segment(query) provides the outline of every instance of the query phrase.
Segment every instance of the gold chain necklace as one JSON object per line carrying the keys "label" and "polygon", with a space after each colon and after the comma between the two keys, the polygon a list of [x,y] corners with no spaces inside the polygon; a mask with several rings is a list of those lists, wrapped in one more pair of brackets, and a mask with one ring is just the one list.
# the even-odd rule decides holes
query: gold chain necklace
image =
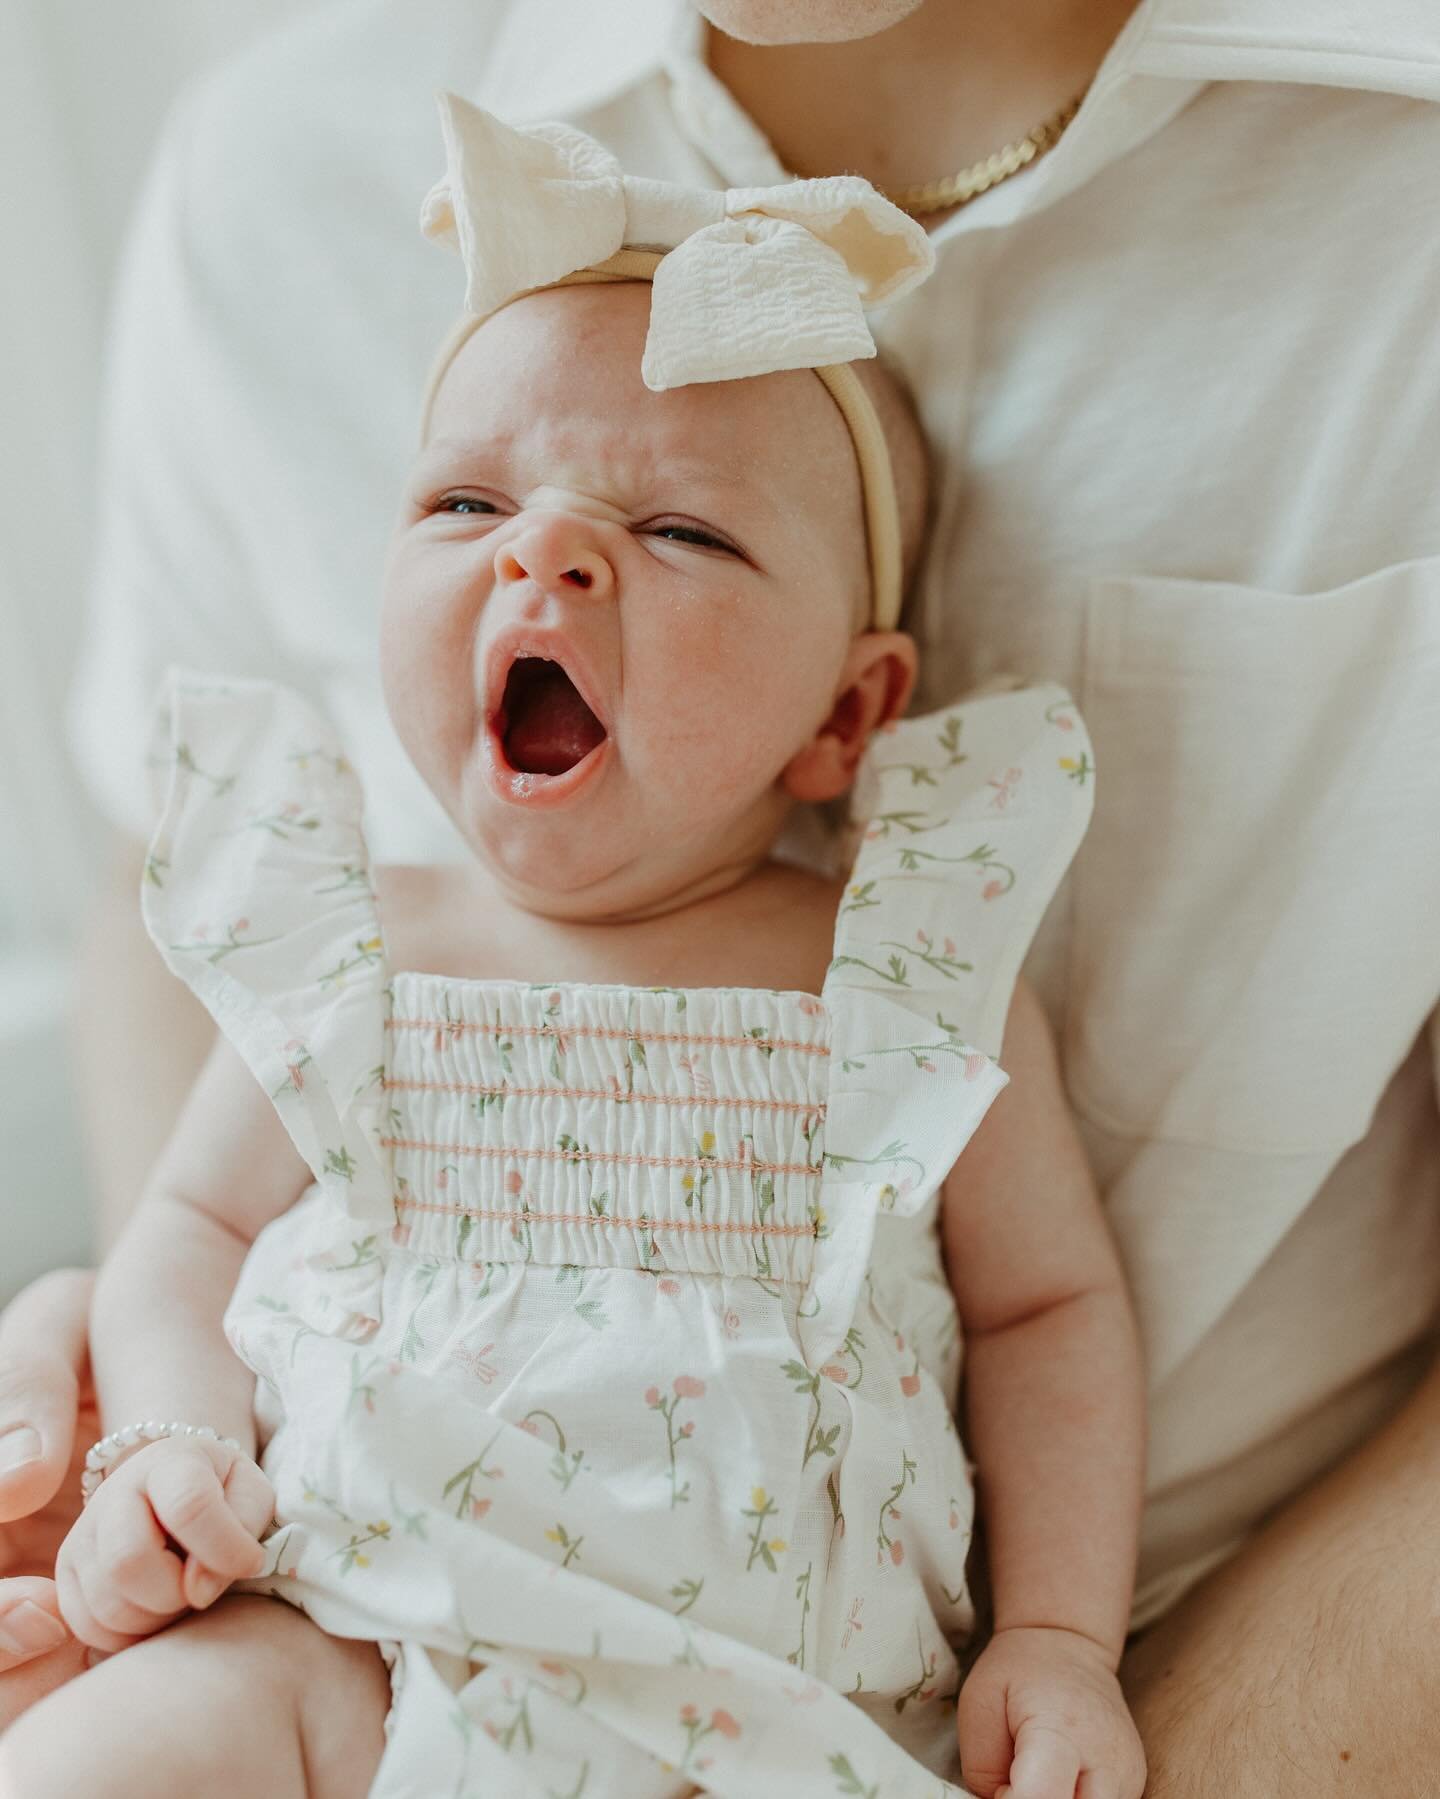
{"label": "gold chain necklace", "polygon": [[922,215],[964,205],[982,193],[1019,173],[1024,168],[1054,146],[1079,111],[1086,90],[1082,90],[1055,114],[1028,133],[951,176],[930,182],[886,191],[886,197],[911,215]]}

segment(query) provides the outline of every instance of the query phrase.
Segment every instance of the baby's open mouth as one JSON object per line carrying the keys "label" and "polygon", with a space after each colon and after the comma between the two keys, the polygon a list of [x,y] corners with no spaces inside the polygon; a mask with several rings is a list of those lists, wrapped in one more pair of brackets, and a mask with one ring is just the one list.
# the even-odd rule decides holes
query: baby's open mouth
{"label": "baby's open mouth", "polygon": [[554,776],[566,773],[605,740],[606,731],[561,664],[549,659],[525,656],[515,659],[509,670],[495,728],[510,767],[519,772]]}

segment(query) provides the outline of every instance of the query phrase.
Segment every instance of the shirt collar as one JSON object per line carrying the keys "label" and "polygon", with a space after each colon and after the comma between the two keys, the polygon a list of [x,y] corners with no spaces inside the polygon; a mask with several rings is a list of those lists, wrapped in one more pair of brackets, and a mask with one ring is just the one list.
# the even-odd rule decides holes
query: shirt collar
{"label": "shirt collar", "polygon": [[[1122,73],[1135,77],[1155,76],[1190,84],[1231,78],[1372,89],[1440,101],[1440,27],[1430,0],[1309,0],[1142,0],[1129,32]],[[617,28],[617,9],[588,0],[511,0],[499,26],[477,99],[517,124],[577,116],[603,104],[658,73],[695,64],[701,43],[700,20],[691,0],[625,0],[624,29]]]}

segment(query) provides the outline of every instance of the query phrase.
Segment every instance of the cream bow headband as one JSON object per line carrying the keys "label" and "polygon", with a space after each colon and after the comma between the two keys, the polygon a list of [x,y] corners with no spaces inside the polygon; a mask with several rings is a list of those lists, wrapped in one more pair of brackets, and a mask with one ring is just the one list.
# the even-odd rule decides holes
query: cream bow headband
{"label": "cream bow headband", "polygon": [[648,280],[654,284],[642,377],[652,391],[800,368],[812,368],[836,402],[854,442],[864,497],[875,630],[895,627],[902,597],[900,526],[889,454],[874,406],[848,363],[877,354],[862,306],[897,298],[921,282],[934,266],[934,251],[923,229],[856,175],[721,192],[625,176],[614,156],[585,134],[560,123],[516,130],[451,93],[439,97],[448,169],[423,202],[421,222],[424,234],[459,250],[467,274],[466,315],[443,347],[426,389],[424,431],[442,376],[474,329],[506,304],[536,290],[577,281]]}

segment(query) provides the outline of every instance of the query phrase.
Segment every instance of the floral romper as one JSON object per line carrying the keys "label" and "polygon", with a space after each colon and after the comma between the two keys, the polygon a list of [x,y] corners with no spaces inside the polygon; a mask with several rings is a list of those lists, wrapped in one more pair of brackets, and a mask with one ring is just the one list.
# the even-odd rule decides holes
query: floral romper
{"label": "floral romper", "polygon": [[312,1188],[256,1240],[225,1319],[230,1341],[255,1372],[263,1464],[278,1493],[268,1572],[253,1585],[297,1604],[330,1633],[379,1642],[392,1665],[394,1700],[374,1795],[658,1799],[700,1791],[747,1799],[955,1792],[956,1646],[972,1624],[964,1576],[973,1493],[954,1422],[961,1343],[938,1245],[938,1188],[1004,1081],[994,1061],[1020,960],[1089,819],[1091,757],[1074,706],[1054,687],[988,695],[882,733],[869,751],[857,799],[862,838],[823,995],[452,979],[389,968],[360,828],[361,796],[328,725],[292,692],[175,674],[165,717],[169,794],[146,872],[145,918],[169,965],[193,987],[262,1083],[315,1176]]}

